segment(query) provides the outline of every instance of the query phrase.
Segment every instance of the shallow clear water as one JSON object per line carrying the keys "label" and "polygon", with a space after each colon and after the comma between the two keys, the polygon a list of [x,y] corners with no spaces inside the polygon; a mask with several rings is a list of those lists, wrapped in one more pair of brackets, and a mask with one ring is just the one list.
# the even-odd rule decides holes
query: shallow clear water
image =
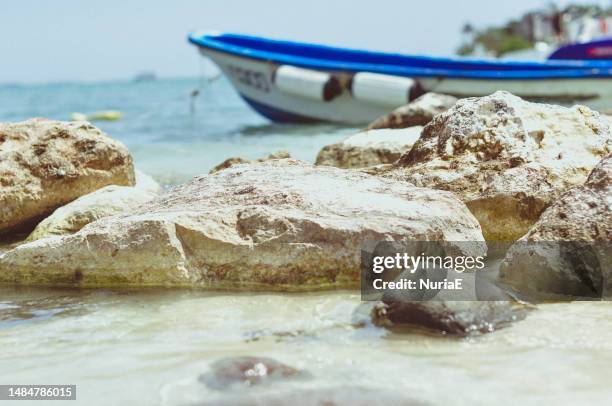
{"label": "shallow clear water", "polygon": [[[236,392],[245,395],[264,394],[268,391],[279,393],[297,388],[361,387],[400,393],[436,404],[605,404],[612,395],[612,388],[609,383],[612,361],[612,303],[583,303],[542,305],[525,320],[493,334],[467,339],[459,339],[415,333],[389,334],[377,327],[356,328],[351,325],[351,314],[359,302],[359,295],[347,291],[290,295],[218,293],[190,291],[58,291],[0,288],[0,382],[77,384],[78,404],[99,405],[185,405],[222,400]],[[207,371],[211,362],[222,357],[243,355],[268,356],[295,367],[308,370],[314,377],[310,380],[274,384],[268,387],[222,392],[208,389],[198,381],[198,376]]]}
{"label": "shallow clear water", "polygon": [[166,184],[178,183],[207,172],[215,165],[232,156],[241,156],[247,158],[259,158],[279,150],[288,150],[294,158],[313,161],[322,146],[339,140],[356,132],[355,128],[326,125],[290,125],[272,124],[252,111],[234,91],[225,79],[221,78],[202,88],[194,104],[194,111],[192,115],[190,93],[201,86],[202,81],[198,79],[172,79],[147,82],[120,82],[28,85],[20,86],[0,86],[0,121],[19,121],[34,117],[44,117],[68,121],[72,112],[91,113],[102,110],[120,110],[124,115],[123,119],[116,121],[97,121],[93,123],[126,145],[134,156],[136,167]]}

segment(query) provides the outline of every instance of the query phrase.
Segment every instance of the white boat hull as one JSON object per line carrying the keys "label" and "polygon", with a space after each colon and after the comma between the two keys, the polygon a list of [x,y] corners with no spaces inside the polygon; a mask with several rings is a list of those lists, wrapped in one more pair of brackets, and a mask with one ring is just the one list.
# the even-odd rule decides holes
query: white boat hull
{"label": "white boat hull", "polygon": [[[392,100],[386,104],[383,99],[375,103],[358,100],[347,91],[327,102],[284,92],[273,83],[275,65],[269,62],[234,55],[205,48],[199,48],[202,55],[210,58],[216,63],[239,93],[256,111],[274,121],[281,122],[298,122],[323,121],[361,125],[367,123],[389,112],[402,104]],[[534,99],[548,99],[573,101],[577,100],[596,109],[606,110],[611,107],[612,95],[612,79],[584,79],[500,80],[445,78],[419,78],[419,82],[424,91],[430,91],[463,97],[488,95],[499,90],[505,90],[522,97]]]}

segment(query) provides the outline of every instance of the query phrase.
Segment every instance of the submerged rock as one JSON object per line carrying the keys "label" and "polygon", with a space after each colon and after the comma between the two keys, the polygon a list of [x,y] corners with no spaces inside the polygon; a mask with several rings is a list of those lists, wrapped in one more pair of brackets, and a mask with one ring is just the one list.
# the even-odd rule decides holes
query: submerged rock
{"label": "submerged rock", "polygon": [[432,288],[400,289],[384,290],[380,301],[373,301],[356,309],[351,320],[356,326],[368,324],[363,316],[368,313],[373,324],[393,329],[400,327],[419,327],[445,334],[460,336],[489,333],[504,327],[515,321],[522,320],[532,308],[518,302],[506,291],[496,286],[488,273],[494,273],[489,269],[461,272],[456,272],[452,269],[445,271],[439,268],[433,268],[413,273],[406,271],[396,277],[396,281],[406,280],[451,281],[461,281],[459,290],[452,287],[436,289]]}
{"label": "submerged rock", "polygon": [[132,158],[126,148],[120,143],[110,138],[98,129],[87,122],[64,122],[38,119],[15,123],[0,123],[0,208],[0,234],[22,227],[29,226],[54,210],[79,197],[111,184],[132,186],[135,180]]}
{"label": "submerged rock", "polygon": [[583,183],[590,171],[600,159],[612,150],[612,138],[609,125],[599,114],[583,106],[565,107],[527,102],[506,92],[500,91],[486,97],[462,99],[447,112],[437,115],[423,130],[419,139],[408,153],[404,154],[394,166],[380,171],[381,175],[409,181],[417,185],[452,191],[465,202],[480,222],[486,239],[504,241],[516,240],[527,232],[547,207],[569,188]]}
{"label": "submerged rock", "polygon": [[136,183],[135,187],[110,185],[83,196],[55,210],[51,215],[40,222],[26,240],[31,241],[54,235],[63,235],[75,233],[88,224],[101,218],[125,212],[153,199],[158,196],[162,189],[152,178],[136,171]]}
{"label": "submerged rock", "polygon": [[254,160],[247,159],[239,157],[232,157],[227,159],[209,171],[209,175],[210,174],[226,169],[238,164],[255,163],[260,162],[264,162],[269,160],[278,159],[283,159],[290,158],[289,152],[282,150],[273,153],[264,158],[261,158]]}
{"label": "submerged rock", "polygon": [[375,325],[392,328],[406,325],[420,327],[451,335],[464,336],[475,334],[489,333],[504,327],[511,323],[525,318],[529,309],[528,307],[517,302],[505,301],[415,301],[387,300],[375,306],[372,311],[372,320]]}
{"label": "submerged rock", "polygon": [[199,381],[203,383],[209,388],[219,390],[223,390],[235,385],[245,387],[249,387],[257,385],[268,384],[279,381],[310,378],[310,374],[279,362],[271,358],[261,357],[244,356],[242,357],[227,358],[216,361],[212,364],[209,372],[204,374],[199,377]]}
{"label": "submerged rock", "polygon": [[[175,188],[158,198],[124,214],[103,218],[87,225],[77,233],[69,236],[46,238],[22,245],[0,256],[0,281],[27,284],[76,284],[82,286],[121,285],[181,285],[186,286],[281,289],[303,289],[358,286],[362,245],[381,241],[448,241],[451,248],[456,241],[476,242],[465,255],[480,256],[486,249],[478,222],[464,205],[450,193],[415,187],[408,183],[330,167],[319,167],[293,160],[272,160],[263,163],[238,165],[211,175],[198,177],[188,183]],[[461,253],[467,244],[457,244]]]}
{"label": "submerged rock", "polygon": [[325,146],[319,153],[316,160],[316,165],[322,165],[333,166],[343,168],[358,168],[391,163],[397,161],[401,155],[409,150],[419,137],[422,127],[420,126],[416,126],[404,129],[386,129],[365,131],[352,136],[338,143]]}
{"label": "submerged rock", "polygon": [[511,247],[500,267],[500,279],[524,292],[541,293],[600,298],[612,295],[612,153],[594,168],[584,185],[573,188],[564,194],[544,212],[538,221],[523,238]]}
{"label": "submerged rock", "polygon": [[414,126],[423,126],[429,123],[435,115],[439,114],[449,109],[457,102],[457,98],[452,96],[434,93],[426,93],[405,106],[400,107],[388,114],[379,118],[370,124],[367,129],[404,128]]}
{"label": "submerged rock", "polygon": [[413,399],[402,393],[377,389],[371,389],[359,387],[324,387],[313,389],[304,389],[276,390],[272,392],[239,394],[219,397],[214,399],[208,399],[198,405],[233,406],[284,406],[288,405],[295,406],[386,406],[390,405],[399,406],[423,406],[429,403]]}

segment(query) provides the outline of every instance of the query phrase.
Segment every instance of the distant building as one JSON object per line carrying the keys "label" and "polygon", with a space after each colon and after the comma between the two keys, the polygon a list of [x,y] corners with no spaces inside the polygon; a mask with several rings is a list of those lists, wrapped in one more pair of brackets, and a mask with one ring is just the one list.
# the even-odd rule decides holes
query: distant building
{"label": "distant building", "polygon": [[595,39],[612,36],[612,16],[595,17],[583,16],[567,22],[567,27],[569,42],[583,42]]}
{"label": "distant building", "polygon": [[483,30],[477,30],[469,24],[465,24],[462,33],[461,46],[457,52],[463,55],[495,55],[500,56],[511,53],[518,57],[529,57],[532,53],[543,54],[545,46],[554,47],[564,44],[589,41],[606,37],[612,37],[612,8],[603,8],[595,5],[571,5],[562,10],[552,7],[548,9],[533,10],[525,14],[518,19],[510,22],[501,27],[490,27]]}
{"label": "distant building", "polygon": [[534,11],[526,14],[522,17],[519,23],[519,33],[531,42],[549,42],[555,38],[555,33],[553,29],[552,18],[550,14],[542,11]]}

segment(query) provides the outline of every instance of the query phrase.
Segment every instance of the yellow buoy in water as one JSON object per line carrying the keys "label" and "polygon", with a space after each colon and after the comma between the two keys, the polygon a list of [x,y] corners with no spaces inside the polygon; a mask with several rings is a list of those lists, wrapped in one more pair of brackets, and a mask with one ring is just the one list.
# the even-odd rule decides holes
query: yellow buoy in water
{"label": "yellow buoy in water", "polygon": [[76,112],[72,112],[74,113],[71,113],[70,118],[72,121],[87,121],[87,116],[84,114]]}
{"label": "yellow buoy in water", "polygon": [[119,111],[108,110],[110,111],[100,111],[87,115],[81,113],[75,112],[70,115],[71,120],[76,121],[113,121],[121,119],[123,114]]}

